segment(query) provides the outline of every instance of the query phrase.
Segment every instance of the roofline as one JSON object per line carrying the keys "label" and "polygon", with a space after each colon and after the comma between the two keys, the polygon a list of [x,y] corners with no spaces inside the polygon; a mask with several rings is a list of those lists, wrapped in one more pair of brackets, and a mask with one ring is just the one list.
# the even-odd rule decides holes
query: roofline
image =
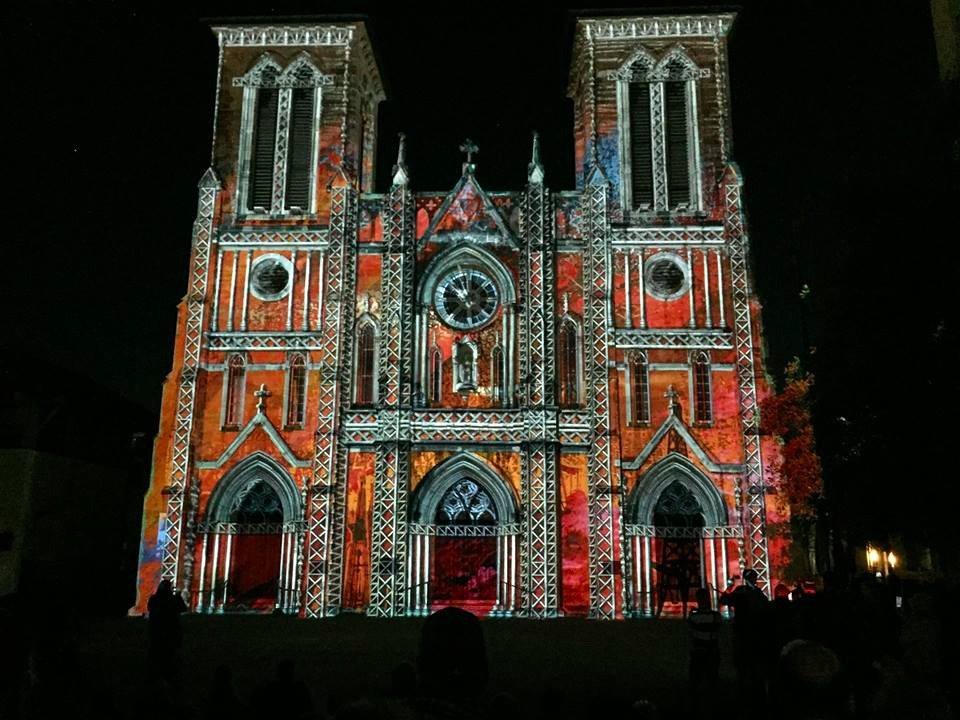
{"label": "roofline", "polygon": [[249,17],[207,18],[203,20],[217,37],[219,45],[230,47],[267,47],[288,46],[297,47],[342,46],[349,45],[356,35],[361,48],[368,51],[373,60],[373,66],[382,94],[386,94],[382,59],[371,37],[369,17],[361,14],[342,14],[315,16],[294,16],[278,18]]}

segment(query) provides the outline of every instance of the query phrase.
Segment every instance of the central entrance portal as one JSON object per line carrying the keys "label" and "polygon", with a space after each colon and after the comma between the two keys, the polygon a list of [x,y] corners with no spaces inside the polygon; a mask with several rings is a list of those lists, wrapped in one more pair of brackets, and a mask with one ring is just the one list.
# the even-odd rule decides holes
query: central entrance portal
{"label": "central entrance portal", "polygon": [[408,552],[409,580],[407,591],[408,614],[423,615],[443,607],[457,606],[479,615],[509,615],[518,607],[517,506],[512,488],[498,473],[477,456],[463,452],[445,461],[431,470],[416,488],[411,499],[410,548]]}
{"label": "central entrance portal", "polygon": [[435,520],[438,527],[438,535],[435,540],[435,561],[432,569],[433,603],[434,608],[455,605],[482,614],[490,613],[497,600],[497,544],[495,534],[497,524],[496,509],[488,493],[476,483],[468,478],[454,484],[443,497],[438,508]]}

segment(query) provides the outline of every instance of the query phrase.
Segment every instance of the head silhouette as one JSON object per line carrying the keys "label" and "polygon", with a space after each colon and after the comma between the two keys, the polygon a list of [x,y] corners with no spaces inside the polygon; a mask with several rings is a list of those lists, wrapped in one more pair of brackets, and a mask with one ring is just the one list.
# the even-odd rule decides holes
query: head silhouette
{"label": "head silhouette", "polygon": [[711,608],[710,596],[709,591],[705,588],[702,587],[697,589],[696,594],[696,599],[698,610],[707,610]]}
{"label": "head silhouette", "polygon": [[476,616],[460,608],[448,607],[429,616],[422,627],[418,659],[419,677],[422,691],[431,696],[458,699],[481,693],[485,688],[488,677],[488,669],[483,630]]}
{"label": "head silhouette", "polygon": [[758,580],[759,576],[756,570],[750,568],[745,571],[743,575],[744,583],[752,587],[755,587]]}

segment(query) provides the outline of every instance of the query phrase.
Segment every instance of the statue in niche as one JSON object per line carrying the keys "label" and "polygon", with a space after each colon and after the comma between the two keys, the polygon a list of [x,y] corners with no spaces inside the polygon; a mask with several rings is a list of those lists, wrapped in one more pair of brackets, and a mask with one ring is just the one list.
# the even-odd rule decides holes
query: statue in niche
{"label": "statue in niche", "polygon": [[476,387],[476,349],[472,342],[468,340],[461,340],[456,345],[454,355],[454,364],[456,387],[457,391],[473,391]]}

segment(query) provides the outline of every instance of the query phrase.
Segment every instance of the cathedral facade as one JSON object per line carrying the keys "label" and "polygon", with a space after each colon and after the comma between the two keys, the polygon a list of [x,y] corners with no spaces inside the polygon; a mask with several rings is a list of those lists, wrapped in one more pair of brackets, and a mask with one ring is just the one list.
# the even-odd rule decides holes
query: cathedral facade
{"label": "cathedral facade", "polygon": [[212,164],[201,180],[187,294],[180,307],[173,369],[165,385],[152,482],[145,501],[138,610],[162,579],[170,579],[195,612],[262,611],[325,617],[349,610],[379,616],[422,615],[449,604],[494,616],[623,618],[657,615],[701,586],[721,589],[753,567],[768,591],[783,549],[766,531],[777,510],[767,500],[778,446],[759,434],[758,401],[769,391],[762,366],[759,306],[750,287],[747,236],[738,170],[732,161],[726,47],[732,14],[579,19],[567,94],[574,101],[576,189],[550,191],[533,136],[526,187],[506,192],[484,190],[472,142],[462,144],[462,176],[448,193],[417,192],[400,137],[388,193],[373,193],[380,75],[363,23],[216,26],[220,52]]}

